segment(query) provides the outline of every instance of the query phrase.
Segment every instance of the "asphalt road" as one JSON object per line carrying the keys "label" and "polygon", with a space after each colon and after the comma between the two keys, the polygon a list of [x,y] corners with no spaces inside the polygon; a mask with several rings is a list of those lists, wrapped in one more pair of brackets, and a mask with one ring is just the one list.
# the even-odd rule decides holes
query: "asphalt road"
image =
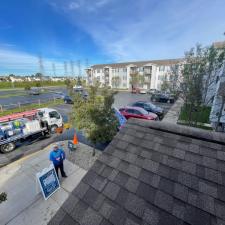
{"label": "asphalt road", "polygon": [[[1,98],[0,99],[0,104],[6,111],[6,109],[10,109],[18,107],[19,103],[20,105],[24,105],[34,103],[45,102],[58,97],[60,96],[56,93],[61,93],[65,94],[67,93],[66,88],[56,87],[55,88],[51,88],[45,89],[48,91],[43,93],[42,93],[39,95],[30,95],[25,91],[21,90],[11,91],[13,90],[5,91],[0,91]],[[14,96],[5,98],[3,97],[6,96],[13,94],[12,95],[18,94],[18,96]]]}
{"label": "asphalt road", "polygon": [[[24,156],[25,155],[31,153],[29,152],[34,152],[44,148],[50,144],[54,142],[66,140],[71,140],[73,137],[74,133],[74,129],[70,129],[70,130],[65,132],[61,135],[56,135],[58,134],[53,135],[49,138],[44,138],[40,139],[39,137],[30,141],[25,142],[21,145],[16,148],[16,150],[10,153],[6,154],[1,154],[0,152],[0,166],[1,164],[1,157],[4,157],[6,160],[13,161]],[[115,96],[115,100],[114,107],[118,108],[126,106],[135,101],[141,100],[145,100],[149,101],[150,97],[149,95],[145,94],[144,95],[138,94],[131,94],[127,92],[120,92]],[[63,105],[59,105],[54,107],[55,109],[59,111],[63,118],[64,122],[68,122],[68,116],[71,111],[72,107],[72,105],[64,104]],[[79,142],[92,146],[91,144],[84,136],[81,131],[76,131],[77,134]],[[173,104],[163,103],[154,103],[157,105],[165,109],[165,113],[169,110],[172,105]],[[103,150],[108,145],[106,144],[104,145],[100,144],[96,146],[98,149]]]}

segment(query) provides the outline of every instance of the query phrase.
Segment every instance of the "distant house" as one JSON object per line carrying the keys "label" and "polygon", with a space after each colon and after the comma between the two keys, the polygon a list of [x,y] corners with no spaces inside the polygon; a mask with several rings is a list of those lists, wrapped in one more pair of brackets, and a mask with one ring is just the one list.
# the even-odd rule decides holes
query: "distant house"
{"label": "distant house", "polygon": [[21,76],[9,75],[9,80],[12,82],[23,82],[24,81],[24,77]]}
{"label": "distant house", "polygon": [[50,77],[51,81],[57,82],[58,81],[63,81],[67,79],[64,77],[51,77],[51,79]]}

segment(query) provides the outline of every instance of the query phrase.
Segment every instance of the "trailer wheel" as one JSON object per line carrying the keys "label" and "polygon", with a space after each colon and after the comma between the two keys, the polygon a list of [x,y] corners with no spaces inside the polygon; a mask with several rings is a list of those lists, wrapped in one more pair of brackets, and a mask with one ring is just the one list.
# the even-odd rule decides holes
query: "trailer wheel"
{"label": "trailer wheel", "polygon": [[2,145],[0,149],[2,153],[6,153],[10,152],[14,150],[16,146],[15,143],[10,143]]}

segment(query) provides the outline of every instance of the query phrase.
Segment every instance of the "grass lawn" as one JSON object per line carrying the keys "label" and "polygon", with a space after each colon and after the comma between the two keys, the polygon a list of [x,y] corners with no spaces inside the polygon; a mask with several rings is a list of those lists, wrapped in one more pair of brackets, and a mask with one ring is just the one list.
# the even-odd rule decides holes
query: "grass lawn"
{"label": "grass lawn", "polygon": [[9,115],[14,113],[21,112],[34,109],[49,107],[52,107],[63,103],[63,100],[59,99],[57,99],[57,100],[39,104],[31,104],[24,106],[19,107],[21,108],[17,108],[0,112],[0,116],[2,116]]}
{"label": "grass lawn", "polygon": [[[205,123],[209,124],[210,123],[209,119],[211,108],[211,107],[206,106],[202,106],[196,110],[193,110],[192,115],[192,119],[193,123],[196,121],[200,123]],[[180,113],[179,118],[179,120],[184,121],[188,121],[188,115],[189,109],[188,111],[188,106],[183,106]]]}

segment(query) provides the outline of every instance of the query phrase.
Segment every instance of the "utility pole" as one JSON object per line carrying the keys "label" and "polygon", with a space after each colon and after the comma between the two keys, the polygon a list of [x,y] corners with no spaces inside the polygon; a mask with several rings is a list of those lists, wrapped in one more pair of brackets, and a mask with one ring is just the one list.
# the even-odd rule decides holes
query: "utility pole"
{"label": "utility pole", "polygon": [[64,62],[64,68],[65,76],[69,75],[68,74],[67,67],[67,62]]}
{"label": "utility pole", "polygon": [[80,60],[77,60],[77,64],[78,72],[78,77],[82,76],[81,75],[81,64]]}
{"label": "utility pole", "polygon": [[74,74],[74,63],[71,59],[70,63],[71,71],[71,75],[73,78]]}
{"label": "utility pole", "polygon": [[41,55],[39,55],[39,61],[38,59],[39,67],[39,71],[44,77],[44,69],[43,60]]}
{"label": "utility pole", "polygon": [[55,63],[52,63],[52,67],[54,78],[56,76],[56,72]]}

